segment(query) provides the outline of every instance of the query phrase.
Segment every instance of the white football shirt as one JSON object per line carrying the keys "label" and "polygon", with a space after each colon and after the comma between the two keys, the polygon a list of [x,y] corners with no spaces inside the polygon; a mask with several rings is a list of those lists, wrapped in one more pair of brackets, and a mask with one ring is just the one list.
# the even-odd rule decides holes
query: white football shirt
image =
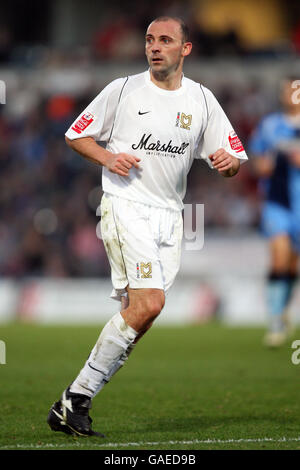
{"label": "white football shirt", "polygon": [[247,156],[240,141],[223,110],[211,91],[194,81],[183,76],[181,88],[171,91],[159,88],[150,80],[150,71],[113,81],[92,101],[65,134],[70,140],[91,136],[97,141],[106,142],[106,148],[113,153],[127,153],[140,158],[140,169],[130,168],[128,177],[116,175],[103,166],[102,179],[102,191],[153,206],[182,210],[186,187],[187,175],[195,158],[204,159],[212,169],[212,165],[208,157],[221,147],[240,160],[246,160]]}

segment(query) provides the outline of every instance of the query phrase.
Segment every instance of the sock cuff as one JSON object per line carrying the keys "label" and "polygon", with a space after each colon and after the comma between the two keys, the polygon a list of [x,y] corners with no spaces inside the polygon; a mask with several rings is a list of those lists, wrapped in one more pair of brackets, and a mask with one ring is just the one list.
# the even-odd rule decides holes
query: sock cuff
{"label": "sock cuff", "polygon": [[119,312],[113,316],[111,320],[122,336],[131,342],[134,341],[138,334],[133,328],[128,325],[122,316],[120,312]]}
{"label": "sock cuff", "polygon": [[270,272],[268,276],[268,280],[271,281],[285,281],[289,282],[290,281],[290,277],[289,273],[284,272],[280,273]]}
{"label": "sock cuff", "polygon": [[268,281],[269,283],[276,282],[280,282],[278,281],[289,283],[290,285],[294,285],[297,282],[298,278],[298,274],[294,274],[288,273],[289,274],[284,273],[282,274],[274,273],[270,272],[268,276]]}

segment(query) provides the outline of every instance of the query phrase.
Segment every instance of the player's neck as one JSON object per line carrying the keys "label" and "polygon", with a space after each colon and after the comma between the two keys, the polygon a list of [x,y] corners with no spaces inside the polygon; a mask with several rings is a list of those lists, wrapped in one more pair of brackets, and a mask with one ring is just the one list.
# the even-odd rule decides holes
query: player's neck
{"label": "player's neck", "polygon": [[161,75],[150,70],[150,78],[153,83],[160,88],[167,90],[176,90],[180,88],[181,87],[182,77],[182,70],[179,70],[174,74],[166,76]]}
{"label": "player's neck", "polygon": [[293,117],[295,117],[300,116],[300,111],[299,107],[294,106],[294,107],[289,108],[286,112],[285,114],[288,116]]}

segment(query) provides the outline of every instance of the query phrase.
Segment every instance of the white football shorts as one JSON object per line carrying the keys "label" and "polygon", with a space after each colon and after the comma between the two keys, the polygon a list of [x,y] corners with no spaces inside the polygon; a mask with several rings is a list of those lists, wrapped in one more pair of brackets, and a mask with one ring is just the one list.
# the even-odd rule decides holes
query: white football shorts
{"label": "white football shorts", "polygon": [[111,297],[120,301],[122,296],[127,295],[125,287],[136,288],[157,288],[167,291],[173,283],[180,266],[181,248],[183,229],[182,212],[168,209],[155,207],[104,193],[101,202],[101,234],[111,268],[111,275],[113,287]]}

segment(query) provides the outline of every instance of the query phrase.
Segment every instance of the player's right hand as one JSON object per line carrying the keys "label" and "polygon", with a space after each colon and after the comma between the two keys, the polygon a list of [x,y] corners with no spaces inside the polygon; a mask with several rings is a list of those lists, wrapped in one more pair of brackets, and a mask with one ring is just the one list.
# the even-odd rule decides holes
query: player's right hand
{"label": "player's right hand", "polygon": [[117,154],[112,154],[105,166],[108,170],[121,176],[127,176],[129,175],[129,171],[133,166],[137,169],[141,168],[140,167],[138,163],[140,160],[140,158],[124,153],[121,153]]}

